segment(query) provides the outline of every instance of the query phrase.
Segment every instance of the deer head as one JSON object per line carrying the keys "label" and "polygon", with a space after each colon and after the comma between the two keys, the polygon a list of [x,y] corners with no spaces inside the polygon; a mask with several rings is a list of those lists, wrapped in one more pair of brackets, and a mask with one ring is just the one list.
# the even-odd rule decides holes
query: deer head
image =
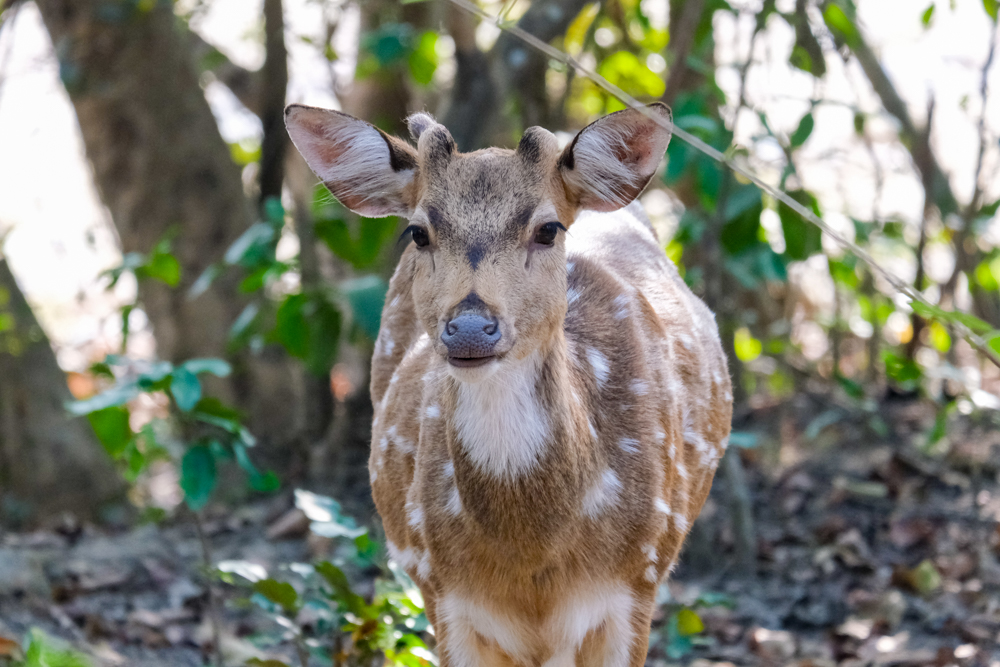
{"label": "deer head", "polygon": [[[412,282],[416,312],[436,351],[449,362],[449,372],[460,382],[479,382],[506,364],[514,364],[545,348],[562,329],[568,303],[564,235],[581,209],[611,212],[632,202],[648,183],[666,149],[671,134],[642,112],[630,109],[611,114],[586,127],[561,151],[554,134],[537,126],[527,129],[515,151],[491,148],[461,155],[447,129],[425,113],[414,114],[407,121],[417,148],[365,122],[339,112],[291,104],[285,112],[290,137],[311,168],[342,203],[359,214],[371,217],[394,215],[406,218],[418,255]],[[669,108],[657,102],[647,109],[669,120]]]}

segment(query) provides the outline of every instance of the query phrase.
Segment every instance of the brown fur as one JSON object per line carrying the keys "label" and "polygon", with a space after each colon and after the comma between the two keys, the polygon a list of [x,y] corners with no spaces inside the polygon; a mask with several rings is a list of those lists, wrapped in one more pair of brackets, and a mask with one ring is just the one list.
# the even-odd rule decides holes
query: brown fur
{"label": "brown fur", "polygon": [[[420,116],[416,174],[403,194],[412,223],[428,230],[429,247],[406,249],[391,282],[372,366],[371,394],[376,410],[370,463],[373,492],[392,551],[423,592],[445,667],[642,666],[657,587],[676,559],[686,533],[703,505],[729,432],[732,387],[712,314],[686,287],[634,207],[618,213],[577,217],[582,203],[595,210],[614,210],[623,202],[581,188],[595,175],[610,180],[626,165],[635,178],[613,186],[614,197],[634,198],[648,181],[667,144],[658,127],[632,110],[603,119],[583,132],[617,131],[624,139],[607,151],[619,164],[592,165],[568,148],[560,154],[551,133],[532,127],[516,151],[492,149],[459,155],[446,129]],[[510,410],[498,441],[517,448],[517,434],[544,423],[542,444],[521,468],[486,465],[459,431],[463,383],[490,383],[487,371],[450,368],[440,334],[463,300],[474,293],[498,319],[501,332],[495,374],[521,368],[528,384],[492,388],[500,405],[506,392],[521,391],[526,411]],[[549,247],[532,242],[539,225],[556,220],[572,230]]]}

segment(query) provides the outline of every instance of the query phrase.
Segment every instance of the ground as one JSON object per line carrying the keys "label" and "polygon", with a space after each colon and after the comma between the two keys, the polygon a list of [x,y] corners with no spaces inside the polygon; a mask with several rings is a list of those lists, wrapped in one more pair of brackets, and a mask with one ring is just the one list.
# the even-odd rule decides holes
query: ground
{"label": "ground", "polygon": [[[720,477],[665,595],[664,613],[656,621],[648,665],[683,664],[786,665],[947,665],[1000,667],[1000,434],[995,415],[952,416],[945,437],[929,453],[924,450],[936,416],[932,405],[922,400],[889,398],[872,410],[802,393],[789,401],[760,406],[742,417],[738,430],[756,435],[757,447],[740,451],[753,501],[758,553],[757,576],[748,579],[733,574],[729,489]],[[205,665],[212,640],[200,540],[187,512],[167,522],[117,530],[77,525],[70,517],[33,532],[0,534],[0,665],[4,665],[2,638],[18,640],[33,626],[65,639],[94,655],[98,664],[184,667]],[[289,495],[260,500],[233,511],[216,508],[204,525],[214,561],[236,559],[261,563],[270,571],[323,554],[329,543],[306,534],[306,523],[293,512]],[[296,665],[290,645],[259,649],[257,637],[281,635],[271,618],[241,601],[242,591],[220,584],[219,593],[225,601],[221,644],[228,664],[241,665],[249,658],[278,655]],[[667,656],[667,629],[683,604],[692,605],[699,598],[714,605],[693,607],[705,626],[702,632],[673,644],[673,655]],[[370,589],[370,582],[359,582],[359,591]]]}

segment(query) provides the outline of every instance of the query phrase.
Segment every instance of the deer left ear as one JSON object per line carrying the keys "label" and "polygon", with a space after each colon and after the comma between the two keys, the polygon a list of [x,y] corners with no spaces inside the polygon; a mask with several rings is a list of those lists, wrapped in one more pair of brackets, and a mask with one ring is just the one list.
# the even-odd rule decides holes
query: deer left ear
{"label": "deer left ear", "polygon": [[407,142],[390,136],[368,123],[340,112],[294,104],[285,109],[286,127],[294,144],[314,172],[345,206],[366,217],[382,217],[390,215],[409,216],[415,204],[417,153]]}
{"label": "deer left ear", "polygon": [[[654,173],[665,152],[671,135],[670,131],[638,110],[626,109],[601,118],[580,131],[558,160],[558,169],[571,199],[581,208],[602,212],[614,211],[631,203],[643,190]],[[669,122],[671,118],[670,108],[661,103],[648,105],[648,110]]]}

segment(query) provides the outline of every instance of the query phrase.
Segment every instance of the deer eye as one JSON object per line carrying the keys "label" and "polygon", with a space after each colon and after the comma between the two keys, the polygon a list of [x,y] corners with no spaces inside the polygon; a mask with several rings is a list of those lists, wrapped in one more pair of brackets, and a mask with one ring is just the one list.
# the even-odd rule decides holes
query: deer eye
{"label": "deer eye", "polygon": [[560,222],[548,222],[539,227],[535,234],[533,241],[538,244],[551,247],[554,243],[560,229],[565,231],[565,227]]}
{"label": "deer eye", "polygon": [[414,225],[410,225],[403,233],[409,232],[410,233],[414,243],[418,248],[426,248],[430,243],[430,239],[426,229],[422,227]]}

